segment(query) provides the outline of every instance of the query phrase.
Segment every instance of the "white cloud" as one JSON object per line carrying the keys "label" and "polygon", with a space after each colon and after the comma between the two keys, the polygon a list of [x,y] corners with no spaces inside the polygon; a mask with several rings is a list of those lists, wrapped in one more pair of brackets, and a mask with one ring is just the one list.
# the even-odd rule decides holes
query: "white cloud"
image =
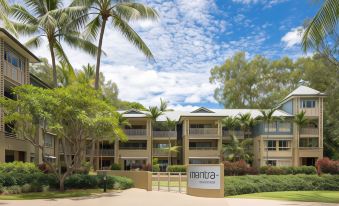
{"label": "white cloud", "polygon": [[301,40],[302,33],[303,31],[302,27],[295,27],[297,28],[293,28],[282,37],[281,40],[285,45],[288,48],[290,48],[296,45],[300,44]]}
{"label": "white cloud", "polygon": [[255,4],[259,4],[259,3],[265,6],[263,7],[265,8],[269,8],[277,4],[279,4],[287,1],[289,0],[232,0],[233,2],[238,3],[244,4],[246,5]]}

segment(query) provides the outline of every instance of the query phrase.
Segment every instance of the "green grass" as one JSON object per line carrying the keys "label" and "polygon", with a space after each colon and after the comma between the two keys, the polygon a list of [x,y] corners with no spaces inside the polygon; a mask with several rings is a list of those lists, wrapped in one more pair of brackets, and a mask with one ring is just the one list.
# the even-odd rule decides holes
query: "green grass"
{"label": "green grass", "polygon": [[294,201],[313,202],[334,203],[339,203],[339,191],[288,191],[284,192],[267,192],[259,193],[247,194],[232,196],[226,196],[229,198],[242,198],[261,199],[266,199],[283,200]]}
{"label": "green grass", "polygon": [[63,198],[80,197],[94,195],[99,195],[103,193],[103,189],[89,189],[87,190],[68,190],[64,192],[55,191],[41,192],[29,193],[25,193],[9,195],[0,195],[0,200],[24,200],[43,199],[52,199]]}

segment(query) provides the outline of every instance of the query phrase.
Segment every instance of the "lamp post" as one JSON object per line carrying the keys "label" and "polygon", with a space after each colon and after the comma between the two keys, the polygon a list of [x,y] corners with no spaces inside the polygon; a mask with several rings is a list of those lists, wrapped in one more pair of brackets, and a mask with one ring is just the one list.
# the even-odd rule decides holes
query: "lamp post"
{"label": "lamp post", "polygon": [[104,192],[108,191],[107,190],[107,176],[105,173],[104,180]]}

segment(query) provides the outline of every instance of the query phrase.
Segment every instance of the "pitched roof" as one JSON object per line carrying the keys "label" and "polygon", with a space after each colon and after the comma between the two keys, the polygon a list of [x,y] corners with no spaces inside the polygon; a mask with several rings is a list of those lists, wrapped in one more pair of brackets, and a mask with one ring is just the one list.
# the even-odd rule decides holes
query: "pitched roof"
{"label": "pitched roof", "polygon": [[288,95],[284,98],[282,102],[286,100],[292,96],[323,96],[326,94],[319,92],[321,91],[316,90],[306,86],[299,86],[298,88],[293,91]]}

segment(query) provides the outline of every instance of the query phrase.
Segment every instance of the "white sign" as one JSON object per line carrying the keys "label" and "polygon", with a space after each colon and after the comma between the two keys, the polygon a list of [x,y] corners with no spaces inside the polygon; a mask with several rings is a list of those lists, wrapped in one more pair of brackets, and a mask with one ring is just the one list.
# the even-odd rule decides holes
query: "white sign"
{"label": "white sign", "polygon": [[189,165],[188,168],[187,178],[188,183],[188,187],[192,188],[205,189],[220,189],[220,183],[221,185],[220,178],[220,166],[208,165],[205,166],[201,165]]}

